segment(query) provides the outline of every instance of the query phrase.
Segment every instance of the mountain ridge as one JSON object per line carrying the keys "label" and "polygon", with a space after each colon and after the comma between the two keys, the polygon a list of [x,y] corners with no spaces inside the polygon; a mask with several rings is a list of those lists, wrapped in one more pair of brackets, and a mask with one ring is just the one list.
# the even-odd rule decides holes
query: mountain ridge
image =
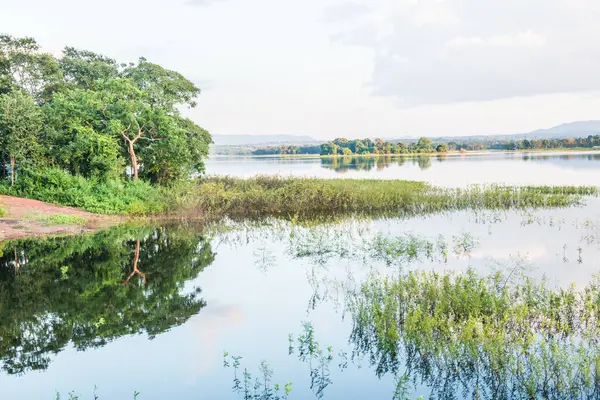
{"label": "mountain ridge", "polygon": [[[579,137],[600,134],[600,120],[588,120],[586,121],[577,121],[560,124],[549,128],[543,128],[525,133],[514,133],[483,135],[447,136],[428,136],[431,140],[440,142],[461,141],[490,140],[511,140],[534,139],[557,139],[569,137]],[[239,135],[213,135],[214,146],[254,146],[261,145],[265,146],[272,145],[295,145],[324,143],[335,138],[318,140],[306,135],[289,135],[285,134],[277,135],[257,135],[245,134]],[[406,141],[417,141],[418,137],[407,136],[398,138],[389,137],[384,139],[391,142]]]}

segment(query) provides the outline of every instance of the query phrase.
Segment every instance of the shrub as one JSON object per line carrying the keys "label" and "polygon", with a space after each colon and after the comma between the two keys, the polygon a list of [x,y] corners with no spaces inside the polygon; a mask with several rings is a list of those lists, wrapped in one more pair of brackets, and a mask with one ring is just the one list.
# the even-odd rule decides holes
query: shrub
{"label": "shrub", "polygon": [[52,203],[80,208],[90,212],[106,214],[118,214],[125,213],[146,214],[159,213],[165,210],[165,203],[162,198],[159,188],[143,181],[127,181],[116,179],[102,181],[95,179],[86,179],[80,176],[74,176],[63,170],[56,168],[50,168],[44,170],[23,172],[16,181],[14,186],[10,186],[6,183],[0,184],[0,193],[35,199]]}

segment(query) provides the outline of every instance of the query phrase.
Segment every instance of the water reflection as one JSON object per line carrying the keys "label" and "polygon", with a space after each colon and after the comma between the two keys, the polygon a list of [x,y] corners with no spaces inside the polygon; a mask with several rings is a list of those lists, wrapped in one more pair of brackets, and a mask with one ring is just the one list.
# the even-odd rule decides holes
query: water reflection
{"label": "water reflection", "polygon": [[[336,223],[270,220],[223,221],[213,226],[160,226],[148,228],[125,227],[82,237],[22,240],[0,243],[0,360],[9,374],[49,368],[42,374],[4,377],[3,398],[53,398],[49,380],[62,391],[88,392],[98,383],[101,398],[123,398],[135,390],[143,392],[139,400],[172,398],[394,398],[484,398],[597,398],[600,379],[599,281],[592,278],[600,258],[600,217],[596,198],[582,209],[466,211],[404,219],[352,220]],[[224,371],[219,356],[224,349],[233,352],[224,359],[229,368]],[[79,365],[89,365],[89,376],[76,375]],[[227,313],[233,309],[241,316],[233,325]],[[541,290],[542,276],[548,274],[551,283]],[[129,370],[137,371],[137,382],[127,376]],[[120,356],[128,361],[125,367],[116,361]],[[105,389],[123,389],[107,396]],[[568,287],[575,279],[578,290]]]}
{"label": "water reflection", "polygon": [[[431,168],[433,156],[421,155],[423,156],[412,156],[408,157],[400,156],[361,156],[343,157],[321,158],[321,164],[323,168],[333,170],[338,173],[345,173],[349,171],[373,171],[371,170],[381,171],[393,165],[402,166],[408,162],[419,167],[422,170]],[[446,160],[446,155],[438,155],[434,158],[439,162]]]}
{"label": "water reflection", "polygon": [[80,350],[100,347],[122,336],[145,333],[151,338],[185,322],[205,306],[199,286],[184,292],[184,284],[195,277],[215,259],[210,243],[191,231],[166,227],[146,228],[126,228],[122,227],[86,236],[17,240],[0,243],[0,358],[3,370],[10,374],[19,374],[31,370],[44,370],[50,365],[52,355],[62,351],[69,344]]}
{"label": "water reflection", "polygon": [[364,156],[327,158],[313,157],[213,157],[207,161],[206,172],[212,175],[251,176],[256,175],[311,176],[333,178],[352,178],[399,179],[425,181],[448,187],[461,187],[471,184],[485,184],[494,183],[524,185],[598,185],[597,171],[600,167],[600,152],[585,153],[577,152],[517,152],[513,153],[499,152],[489,152],[478,154],[439,154],[427,156]]}

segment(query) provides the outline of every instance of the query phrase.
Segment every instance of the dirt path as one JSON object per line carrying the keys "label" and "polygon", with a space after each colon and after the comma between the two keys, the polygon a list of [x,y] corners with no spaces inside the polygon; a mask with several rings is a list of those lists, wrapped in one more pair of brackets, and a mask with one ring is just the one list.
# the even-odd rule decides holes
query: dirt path
{"label": "dirt path", "polygon": [[[6,196],[0,196],[0,207],[7,211],[8,215],[4,217],[0,217],[0,241],[7,239],[12,239],[30,236],[56,235],[63,234],[72,234],[90,232],[112,225],[118,222],[119,218],[90,213],[69,207],[63,207],[35,200]],[[83,218],[80,223],[70,224],[52,224],[45,219],[50,216],[58,215],[71,216]]]}

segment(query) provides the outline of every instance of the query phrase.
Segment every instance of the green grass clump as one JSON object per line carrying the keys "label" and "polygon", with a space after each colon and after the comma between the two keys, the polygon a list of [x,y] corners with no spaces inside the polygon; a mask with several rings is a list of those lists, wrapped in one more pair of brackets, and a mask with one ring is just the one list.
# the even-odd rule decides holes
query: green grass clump
{"label": "green grass clump", "polygon": [[8,213],[0,204],[0,218],[6,217],[8,214]]}
{"label": "green grass clump", "polygon": [[42,223],[49,226],[64,225],[85,225],[88,219],[78,216],[74,215],[60,214],[52,214],[47,216],[42,217]]}
{"label": "green grass clump", "polygon": [[435,187],[423,182],[406,181],[293,178],[261,176],[249,179],[243,179],[227,177],[211,177],[200,180],[195,198],[197,210],[207,215],[246,216],[279,216],[304,218],[325,215],[332,216],[346,214],[392,215],[415,215],[452,210],[473,209],[520,209],[550,207],[563,207],[581,203],[584,195],[597,195],[597,189],[588,187],[515,187],[494,185],[486,186],[475,186],[464,189],[445,189]]}
{"label": "green grass clump", "polygon": [[79,226],[87,224],[87,219],[83,217],[75,215],[63,214],[52,214],[46,215],[39,213],[31,213],[23,217],[24,220],[37,222],[43,225],[48,226],[72,225]]}

